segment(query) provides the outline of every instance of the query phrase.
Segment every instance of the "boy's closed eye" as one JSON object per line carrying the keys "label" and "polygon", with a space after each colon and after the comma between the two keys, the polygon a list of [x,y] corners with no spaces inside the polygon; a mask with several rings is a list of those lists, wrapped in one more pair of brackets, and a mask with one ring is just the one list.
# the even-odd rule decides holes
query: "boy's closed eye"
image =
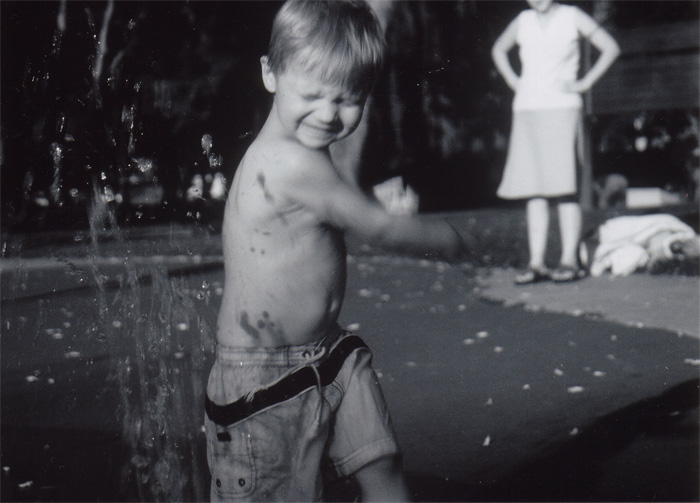
{"label": "boy's closed eye", "polygon": [[316,93],[306,93],[308,94],[303,94],[302,97],[305,100],[310,102],[313,101],[317,100],[321,98],[320,94]]}
{"label": "boy's closed eye", "polygon": [[[350,95],[337,98],[332,100],[332,104],[340,106],[354,106],[362,104],[364,100],[361,95]],[[306,102],[311,102],[325,98],[319,93],[308,93],[301,96]]]}
{"label": "boy's closed eye", "polygon": [[365,97],[361,95],[354,95],[344,98],[342,104],[343,104],[347,106],[356,106],[361,105],[365,102]]}

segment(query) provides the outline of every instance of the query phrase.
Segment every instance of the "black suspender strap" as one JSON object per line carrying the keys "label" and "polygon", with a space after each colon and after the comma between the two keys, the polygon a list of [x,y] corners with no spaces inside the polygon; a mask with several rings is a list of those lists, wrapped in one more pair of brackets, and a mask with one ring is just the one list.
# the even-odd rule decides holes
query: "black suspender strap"
{"label": "black suspender strap", "polygon": [[[288,400],[308,389],[317,385],[317,375],[310,366],[302,367],[268,388],[262,389],[253,393],[252,397],[243,397],[232,403],[225,405],[217,405],[206,395],[205,402],[205,411],[210,420],[219,425],[225,427],[242,420],[268,407]],[[351,335],[340,341],[333,349],[328,356],[317,368],[322,386],[328,386],[336,378],[346,359],[355,349],[368,348],[359,336]]]}

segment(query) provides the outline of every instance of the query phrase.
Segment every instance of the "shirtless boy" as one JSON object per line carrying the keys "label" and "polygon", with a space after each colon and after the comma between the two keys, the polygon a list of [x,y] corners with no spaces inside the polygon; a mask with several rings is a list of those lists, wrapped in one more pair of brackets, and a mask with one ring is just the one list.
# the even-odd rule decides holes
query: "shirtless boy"
{"label": "shirtless boy", "polygon": [[315,501],[323,498],[322,469],[329,467],[341,476],[355,475],[363,500],[406,501],[409,497],[400,463],[400,453],[367,346],[358,337],[340,330],[337,321],[344,294],[346,275],[345,232],[352,231],[381,246],[437,254],[446,259],[456,258],[463,248],[457,233],[445,222],[388,214],[381,205],[341,178],[330,157],[328,145],[350,135],[360,122],[366,98],[382,62],[384,44],[379,24],[365,1],[326,1],[291,0],[282,6],[274,21],[268,55],[261,57],[263,86],[275,96],[266,123],[238,166],[226,205],[222,234],[225,266],[225,288],[218,320],[216,360],[208,381],[206,412],[207,453],[212,478],[211,499],[218,501]]}

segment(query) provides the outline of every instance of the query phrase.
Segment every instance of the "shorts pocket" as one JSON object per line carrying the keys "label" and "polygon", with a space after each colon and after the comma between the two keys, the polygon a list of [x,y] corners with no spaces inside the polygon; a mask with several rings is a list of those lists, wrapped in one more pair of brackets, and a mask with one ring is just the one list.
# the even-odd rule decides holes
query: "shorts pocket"
{"label": "shorts pocket", "polygon": [[229,426],[225,428],[218,426],[207,420],[208,461],[212,479],[212,488],[220,499],[232,499],[244,497],[254,491],[256,483],[256,475],[251,443],[251,437],[241,424]]}

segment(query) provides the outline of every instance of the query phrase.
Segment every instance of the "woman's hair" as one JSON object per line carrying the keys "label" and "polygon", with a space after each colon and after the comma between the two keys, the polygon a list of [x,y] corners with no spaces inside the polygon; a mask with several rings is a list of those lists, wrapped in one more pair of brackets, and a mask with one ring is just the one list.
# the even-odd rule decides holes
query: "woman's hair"
{"label": "woman's hair", "polygon": [[296,65],[302,70],[315,75],[324,82],[355,90],[369,90],[382,65],[384,52],[384,39],[381,26],[369,5],[363,0],[289,0],[281,7],[274,20],[268,54],[268,63],[275,74],[282,73],[291,65]]}

